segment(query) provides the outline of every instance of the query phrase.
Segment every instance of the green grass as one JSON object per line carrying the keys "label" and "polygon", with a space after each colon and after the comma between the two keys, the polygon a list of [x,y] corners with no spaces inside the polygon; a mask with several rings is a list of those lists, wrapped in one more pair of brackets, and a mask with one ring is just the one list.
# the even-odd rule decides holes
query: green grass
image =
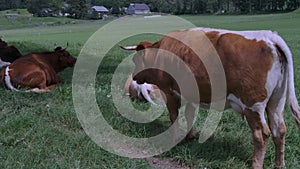
{"label": "green grass", "polygon": [[293,11],[294,14],[300,14],[300,9],[295,9],[297,10]]}
{"label": "green grass", "polygon": [[6,10],[0,11],[0,15],[3,14],[15,14],[26,15],[30,15],[30,13],[26,10],[28,9],[9,9],[11,10]]}
{"label": "green grass", "polygon": [[[0,88],[1,95],[0,116],[0,168],[94,168],[151,168],[147,159],[131,159],[114,155],[98,147],[84,132],[76,116],[72,100],[72,77],[73,69],[67,69],[59,74],[63,81],[53,92],[40,94],[30,93],[17,93]],[[250,129],[247,124],[240,116],[230,111],[226,110],[214,135],[205,144],[200,144],[196,141],[188,144],[179,144],[171,150],[157,157],[166,158],[184,165],[200,168],[223,168],[238,169],[250,167],[253,147]],[[51,18],[31,18],[35,21],[24,28],[19,24],[7,26],[8,22],[1,22],[6,19],[0,16],[0,34],[4,40],[20,49],[23,54],[35,51],[52,50],[54,43],[64,46],[69,42],[69,50],[74,56],[78,56],[82,47],[91,35],[99,28],[107,23],[102,21],[79,21],[75,24],[60,24],[56,25],[42,24],[44,22],[52,22]],[[181,16],[198,26],[240,30],[247,29],[270,29],[278,32],[287,42],[291,49],[294,56],[295,74],[295,84],[297,96],[300,99],[300,28],[299,13],[295,12],[288,14],[265,15],[209,16]],[[168,128],[170,124],[168,114],[165,110],[160,118],[149,124],[137,124],[121,117],[110,98],[110,83],[114,70],[128,53],[114,47],[105,58],[99,69],[96,84],[97,88],[96,95],[99,106],[108,122],[116,129],[127,135],[137,137],[153,136]],[[285,118],[287,126],[287,132],[285,156],[287,168],[298,168],[300,164],[299,160],[300,150],[299,146],[300,142],[299,133],[288,109],[286,109]],[[143,40],[155,41],[160,37],[147,34],[127,39],[121,43],[131,45]],[[274,159],[274,147],[271,138],[265,160],[265,168],[272,168]],[[203,112],[198,119],[197,126],[200,127],[207,113]],[[150,105],[134,103],[136,108],[145,109]],[[61,18],[56,18],[58,22],[66,22]]]}

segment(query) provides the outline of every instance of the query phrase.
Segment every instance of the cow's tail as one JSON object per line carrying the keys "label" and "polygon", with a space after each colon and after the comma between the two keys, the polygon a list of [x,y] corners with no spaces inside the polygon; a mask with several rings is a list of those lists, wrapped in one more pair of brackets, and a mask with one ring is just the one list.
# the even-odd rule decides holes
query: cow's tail
{"label": "cow's tail", "polygon": [[0,85],[4,87],[5,87],[4,76],[5,78],[5,72],[3,68],[0,74]]}
{"label": "cow's tail", "polygon": [[300,108],[296,97],[294,83],[294,76],[293,61],[292,54],[289,48],[283,39],[278,35],[276,36],[272,36],[275,38],[271,40],[282,50],[282,51],[285,55],[287,62],[288,65],[287,66],[288,82],[287,80],[288,88],[287,90],[288,94],[288,104],[291,112],[298,126],[299,131],[300,129]]}
{"label": "cow's tail", "polygon": [[9,89],[13,91],[20,91],[17,89],[12,85],[9,73],[10,70],[8,65],[5,69],[4,80],[5,86]]}

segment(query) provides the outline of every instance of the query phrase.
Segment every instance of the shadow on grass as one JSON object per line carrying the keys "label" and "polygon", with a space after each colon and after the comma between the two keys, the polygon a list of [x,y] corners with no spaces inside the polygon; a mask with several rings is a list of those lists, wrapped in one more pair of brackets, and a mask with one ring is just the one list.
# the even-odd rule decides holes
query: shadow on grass
{"label": "shadow on grass", "polygon": [[234,163],[239,162],[246,164],[249,168],[251,165],[251,157],[252,147],[245,143],[246,141],[238,137],[232,137],[228,136],[224,137],[220,136],[214,136],[209,139],[204,143],[199,144],[197,135],[195,140],[189,143],[183,141],[178,145],[168,152],[161,155],[162,158],[169,158],[180,163],[185,164],[191,166],[200,165],[196,163],[207,163],[215,165],[222,163],[226,165],[230,164],[229,160],[234,160]]}

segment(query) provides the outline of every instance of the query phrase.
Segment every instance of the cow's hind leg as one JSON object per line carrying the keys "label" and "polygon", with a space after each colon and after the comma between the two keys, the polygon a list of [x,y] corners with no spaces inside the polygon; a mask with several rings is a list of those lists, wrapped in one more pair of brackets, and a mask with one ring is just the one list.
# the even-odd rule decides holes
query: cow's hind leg
{"label": "cow's hind leg", "polygon": [[38,93],[47,92],[48,92],[54,89],[56,86],[55,84],[52,85],[44,87],[46,86],[43,86],[39,88],[35,88],[30,90],[30,91]]}
{"label": "cow's hind leg", "polygon": [[252,168],[255,169],[262,169],[263,167],[263,163],[266,151],[268,141],[270,134],[270,130],[268,126],[265,122],[264,115],[263,116],[264,111],[263,111],[260,113],[252,111],[248,109],[245,110],[245,115],[248,123],[252,131],[252,134],[254,146],[254,152],[252,162]]}
{"label": "cow's hind leg", "polygon": [[279,99],[270,100],[267,106],[267,111],[269,123],[271,130],[273,138],[273,141],[275,145],[275,168],[285,167],[284,156],[284,146],[285,142],[286,128],[283,115],[285,102],[286,101],[285,97],[282,97]]}

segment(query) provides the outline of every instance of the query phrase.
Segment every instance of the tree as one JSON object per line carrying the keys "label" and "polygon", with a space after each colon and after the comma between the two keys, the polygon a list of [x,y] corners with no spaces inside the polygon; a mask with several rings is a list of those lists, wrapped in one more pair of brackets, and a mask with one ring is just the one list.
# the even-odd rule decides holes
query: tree
{"label": "tree", "polygon": [[290,11],[294,10],[300,7],[300,0],[287,0],[287,10]]}
{"label": "tree", "polygon": [[67,0],[67,2],[69,5],[67,10],[65,11],[67,12],[71,15],[69,16],[77,19],[82,19],[86,17],[88,12],[87,7],[87,5],[86,0]]}
{"label": "tree", "polygon": [[249,5],[249,0],[238,0],[236,1],[235,1],[234,5],[239,9],[241,13],[246,13],[250,12]]}
{"label": "tree", "polygon": [[15,9],[19,8],[23,8],[26,7],[26,3],[25,0],[0,0],[0,10]]}
{"label": "tree", "polygon": [[[148,3],[147,3],[151,10],[151,11],[156,12],[162,12],[162,5],[164,4],[165,0],[149,0]],[[125,5],[122,6],[128,6],[124,4],[126,3],[122,3]]]}
{"label": "tree", "polygon": [[63,0],[27,0],[27,9],[30,13],[38,15],[38,16],[42,16],[42,9],[45,8],[49,8],[54,12],[52,13],[57,13],[61,12],[63,4],[64,3]]}
{"label": "tree", "polygon": [[30,13],[35,14],[39,16],[41,15],[41,10],[44,8],[49,8],[51,2],[47,0],[27,0],[27,9]]}
{"label": "tree", "polygon": [[205,0],[194,0],[193,4],[193,8],[192,12],[196,14],[202,13],[206,13],[207,11],[207,1]]}
{"label": "tree", "polygon": [[52,4],[51,2],[49,8],[52,9],[54,13],[57,13],[61,12],[62,8],[64,3],[63,0],[52,0]]}
{"label": "tree", "polygon": [[10,8],[8,6],[6,0],[0,0],[0,10],[5,10]]}
{"label": "tree", "polygon": [[121,4],[117,1],[115,2],[114,2],[111,9],[112,9],[111,12],[111,14],[116,15],[117,15],[121,14],[120,5]]}

